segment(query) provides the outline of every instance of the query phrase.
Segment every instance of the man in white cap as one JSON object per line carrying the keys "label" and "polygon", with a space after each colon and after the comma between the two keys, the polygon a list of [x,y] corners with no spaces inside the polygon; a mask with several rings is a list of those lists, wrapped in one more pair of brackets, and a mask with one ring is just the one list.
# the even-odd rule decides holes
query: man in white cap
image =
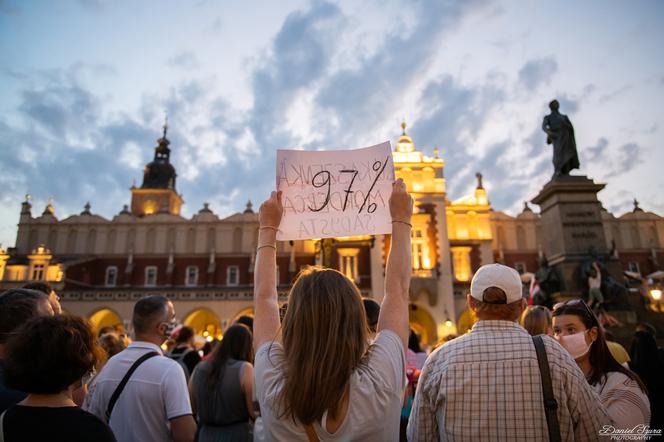
{"label": "man in white cap", "polygon": [[[466,302],[479,319],[470,332],[445,344],[428,357],[420,377],[407,431],[409,441],[549,441],[549,433],[544,403],[542,381],[535,347],[531,335],[516,322],[527,303],[522,297],[522,284],[518,273],[513,269],[500,264],[490,264],[481,267],[474,275]],[[550,413],[557,417],[558,432],[562,441],[596,441],[603,423],[608,421],[597,396],[590,387],[579,367],[571,357],[553,338],[542,336],[548,361],[552,390],[558,409]]]}

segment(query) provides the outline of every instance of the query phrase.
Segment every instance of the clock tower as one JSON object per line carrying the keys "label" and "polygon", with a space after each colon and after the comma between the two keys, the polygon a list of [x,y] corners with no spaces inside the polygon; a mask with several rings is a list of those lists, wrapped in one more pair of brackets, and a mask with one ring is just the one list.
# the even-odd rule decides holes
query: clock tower
{"label": "clock tower", "polygon": [[170,142],[166,136],[168,127],[167,120],[163,127],[163,136],[157,140],[158,144],[155,148],[154,160],[145,166],[143,182],[140,188],[132,186],[131,213],[137,216],[144,216],[159,213],[167,213],[178,216],[184,199],[175,190],[176,172],[170,161]]}

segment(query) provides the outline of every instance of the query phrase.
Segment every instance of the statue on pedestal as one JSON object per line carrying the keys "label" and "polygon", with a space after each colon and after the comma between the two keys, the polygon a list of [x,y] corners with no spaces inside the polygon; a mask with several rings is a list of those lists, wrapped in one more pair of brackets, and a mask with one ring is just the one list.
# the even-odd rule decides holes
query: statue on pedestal
{"label": "statue on pedestal", "polygon": [[552,180],[561,176],[568,175],[571,170],[578,169],[580,165],[577,153],[573,126],[567,116],[559,113],[559,102],[555,99],[548,104],[551,110],[550,114],[544,117],[542,125],[542,129],[547,135],[547,144],[553,144],[553,154],[554,174]]}

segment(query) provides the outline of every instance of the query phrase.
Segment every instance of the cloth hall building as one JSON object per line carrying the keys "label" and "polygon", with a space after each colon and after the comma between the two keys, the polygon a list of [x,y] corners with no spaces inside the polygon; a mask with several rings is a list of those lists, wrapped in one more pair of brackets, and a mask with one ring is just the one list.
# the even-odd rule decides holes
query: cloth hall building
{"label": "cloth hall building", "polygon": [[[218,337],[233,320],[241,315],[252,314],[253,270],[257,237],[258,217],[249,201],[243,211],[221,219],[205,204],[190,220],[180,215],[183,199],[176,189],[176,172],[170,160],[171,150],[165,127],[154,153],[154,160],[145,166],[142,186],[131,188],[131,203],[110,220],[93,213],[88,203],[80,214],[58,220],[53,204],[49,203],[41,213],[34,213],[29,198],[22,202],[15,248],[0,249],[0,289],[16,287],[35,280],[46,280],[60,293],[64,310],[90,319],[94,326],[128,327],[134,302],[144,295],[155,293],[165,294],[172,300],[182,322],[193,327],[200,335]],[[522,272],[525,282],[537,270],[541,247],[540,217],[526,205],[517,217],[493,210],[480,174],[474,193],[453,201],[447,198],[444,162],[435,148],[431,157],[417,149],[404,124],[393,154],[396,175],[404,179],[415,200],[412,235],[412,255],[413,275],[410,294],[410,318],[412,326],[429,345],[444,336],[465,332],[474,321],[466,306],[466,295],[474,271],[483,264],[500,261]],[[363,295],[381,300],[389,235],[279,242],[277,255],[279,292],[284,302],[291,282],[303,266],[319,264],[337,268],[356,282]],[[664,217],[640,210],[636,201],[634,210],[619,217],[603,210],[602,218],[607,241],[616,246],[624,270],[645,274],[658,270],[658,262],[664,262]]]}

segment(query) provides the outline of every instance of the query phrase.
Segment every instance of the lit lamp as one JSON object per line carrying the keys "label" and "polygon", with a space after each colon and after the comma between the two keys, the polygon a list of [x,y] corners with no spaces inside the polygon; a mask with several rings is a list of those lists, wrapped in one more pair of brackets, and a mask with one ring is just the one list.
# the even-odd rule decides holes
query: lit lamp
{"label": "lit lamp", "polygon": [[655,301],[656,305],[656,309],[657,311],[661,311],[661,307],[660,303],[662,294],[662,290],[658,287],[656,286],[652,288],[651,288],[649,293],[653,300]]}
{"label": "lit lamp", "polygon": [[450,327],[453,325],[452,321],[448,317],[445,322],[445,326]]}

